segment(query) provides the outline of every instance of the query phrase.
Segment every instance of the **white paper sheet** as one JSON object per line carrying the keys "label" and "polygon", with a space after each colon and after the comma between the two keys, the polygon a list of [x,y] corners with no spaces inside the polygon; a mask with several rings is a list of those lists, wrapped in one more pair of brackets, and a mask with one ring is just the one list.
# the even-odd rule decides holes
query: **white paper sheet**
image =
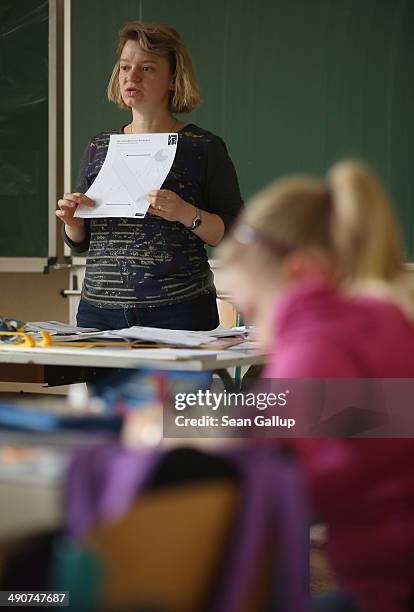
{"label": "white paper sheet", "polygon": [[106,157],[97,177],[91,187],[87,191],[85,195],[96,201],[94,208],[83,205],[78,206],[74,217],[88,218],[101,217],[144,217],[149,207],[149,203],[146,198],[150,191],[161,188],[172,166],[176,153],[178,138],[178,133],[156,133],[154,134],[110,134],[110,141]]}
{"label": "white paper sheet", "polygon": [[228,328],[224,328],[220,326],[213,330],[205,332],[207,335],[216,338],[225,338],[236,337],[234,338],[241,337],[239,338],[247,337],[253,330],[252,326],[243,326]]}
{"label": "white paper sheet", "polygon": [[118,337],[146,341],[153,341],[167,344],[180,345],[188,347],[195,347],[213,342],[215,339],[202,332],[184,330],[174,330],[168,329],[137,326],[108,332],[103,332],[102,338]]}
{"label": "white paper sheet", "polygon": [[34,332],[47,331],[50,335],[61,334],[78,334],[90,332],[95,332],[99,330],[93,328],[87,328],[79,327],[71,325],[57,321],[39,321],[35,322],[29,321],[24,326],[25,331],[30,332]]}
{"label": "white paper sheet", "polygon": [[103,339],[113,340],[117,339],[134,340],[157,342],[166,344],[179,345],[187,347],[196,347],[214,342],[216,338],[209,336],[206,332],[202,332],[183,330],[173,330],[161,328],[157,328],[137,326],[131,326],[133,327],[121,329],[78,334],[59,337],[60,340],[69,342],[73,340],[86,340]]}

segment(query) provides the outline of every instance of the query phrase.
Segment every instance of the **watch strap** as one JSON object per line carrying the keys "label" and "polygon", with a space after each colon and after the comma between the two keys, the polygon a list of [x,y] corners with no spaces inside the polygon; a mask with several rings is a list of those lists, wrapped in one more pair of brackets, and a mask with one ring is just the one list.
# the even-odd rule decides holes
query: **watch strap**
{"label": "watch strap", "polygon": [[196,208],[196,212],[195,217],[194,217],[190,226],[186,226],[187,229],[192,230],[196,229],[201,223],[200,209],[197,206]]}

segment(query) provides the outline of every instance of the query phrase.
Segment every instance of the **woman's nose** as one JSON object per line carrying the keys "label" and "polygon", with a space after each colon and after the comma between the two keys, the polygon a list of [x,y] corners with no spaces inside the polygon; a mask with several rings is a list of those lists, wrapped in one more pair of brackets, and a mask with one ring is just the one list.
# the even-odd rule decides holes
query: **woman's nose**
{"label": "woman's nose", "polygon": [[142,77],[140,69],[138,66],[131,68],[130,77],[135,81],[140,81]]}

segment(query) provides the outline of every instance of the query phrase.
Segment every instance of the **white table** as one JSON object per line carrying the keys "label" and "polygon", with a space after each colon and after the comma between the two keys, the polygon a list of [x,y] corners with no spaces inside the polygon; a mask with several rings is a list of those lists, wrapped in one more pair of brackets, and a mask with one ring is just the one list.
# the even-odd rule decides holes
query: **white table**
{"label": "white table", "polygon": [[[96,367],[119,368],[136,368],[143,367],[173,371],[211,371],[260,364],[264,362],[264,356],[250,351],[223,350],[219,351],[200,350],[195,353],[186,349],[179,350],[157,349],[73,348],[69,347],[30,348],[0,347],[0,377],[4,368],[14,365],[22,368],[29,367],[55,366],[62,368]],[[41,487],[31,484],[0,482],[0,497],[5,500],[0,521],[0,541],[15,536],[27,535],[40,529],[57,527],[60,519],[60,487],[55,485]]]}
{"label": "white table", "polygon": [[[191,354],[184,348],[179,356],[164,349],[119,349],[77,348],[69,347],[31,348],[0,347],[0,379],[9,382],[28,382],[56,384],[65,384],[71,382],[69,374],[77,368],[87,367],[114,368],[136,368],[143,367],[169,371],[211,371],[262,364],[265,356],[249,351],[241,351],[231,350],[211,352],[207,350],[201,351],[197,355]],[[59,524],[61,507],[60,488],[56,486],[31,486],[1,482],[0,487],[0,495],[3,501],[2,514],[0,522],[0,540],[8,536],[28,534],[38,529],[55,527]],[[75,323],[85,265],[85,258],[73,258],[71,272],[71,288],[64,291],[69,301],[69,322]],[[219,299],[229,299],[222,285],[219,262],[211,261]]]}
{"label": "white table", "polygon": [[240,368],[263,364],[266,356],[250,350],[241,351],[232,349],[220,350],[202,350],[151,348],[136,349],[122,348],[85,348],[65,346],[42,348],[44,347],[22,348],[1,346],[0,351],[0,382],[37,383],[46,384],[51,387],[85,381],[81,368],[148,368],[166,371],[221,371],[221,377],[227,388],[232,387],[231,378],[227,371],[231,368]]}
{"label": "white table", "polygon": [[2,364],[29,364],[78,367],[138,368],[143,367],[166,370],[174,370],[205,371],[219,369],[226,369],[238,366],[246,366],[264,363],[265,356],[251,350],[239,351],[230,349],[224,350],[214,350],[169,349],[159,348],[143,349],[85,348],[61,346],[57,347],[38,347],[30,348],[0,347],[0,369]]}

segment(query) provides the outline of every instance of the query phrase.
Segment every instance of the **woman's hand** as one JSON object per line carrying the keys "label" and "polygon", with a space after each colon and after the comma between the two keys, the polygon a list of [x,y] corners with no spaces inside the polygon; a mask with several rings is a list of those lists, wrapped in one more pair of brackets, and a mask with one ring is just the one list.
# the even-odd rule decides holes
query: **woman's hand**
{"label": "woman's hand", "polygon": [[163,189],[161,190],[155,190],[149,193],[146,199],[150,202],[150,206],[148,210],[151,214],[158,216],[169,221],[177,221],[182,223],[186,226],[190,226],[195,215],[195,207],[185,201],[173,191]]}
{"label": "woman's hand", "polygon": [[73,193],[65,193],[62,199],[58,199],[58,210],[56,210],[56,215],[65,225],[65,232],[68,238],[75,243],[82,243],[85,238],[86,233],[85,228],[84,219],[75,217],[74,214],[79,204],[84,204],[91,207],[95,206],[95,202],[84,194],[77,192]]}
{"label": "woman's hand", "polygon": [[56,210],[56,216],[68,227],[82,227],[84,224],[84,219],[75,217],[74,214],[79,204],[84,204],[91,207],[95,206],[95,202],[84,194],[76,192],[74,193],[65,193],[62,199],[58,199],[58,210]]}
{"label": "woman's hand", "polygon": [[[167,190],[156,190],[149,193],[147,199],[151,204],[148,211],[153,214],[169,221],[178,221],[188,228],[191,226],[196,214],[196,207],[185,201],[173,191]],[[192,231],[197,236],[204,242],[211,246],[217,246],[223,237],[225,228],[223,220],[219,215],[202,210],[200,213],[202,221],[201,225]]]}

